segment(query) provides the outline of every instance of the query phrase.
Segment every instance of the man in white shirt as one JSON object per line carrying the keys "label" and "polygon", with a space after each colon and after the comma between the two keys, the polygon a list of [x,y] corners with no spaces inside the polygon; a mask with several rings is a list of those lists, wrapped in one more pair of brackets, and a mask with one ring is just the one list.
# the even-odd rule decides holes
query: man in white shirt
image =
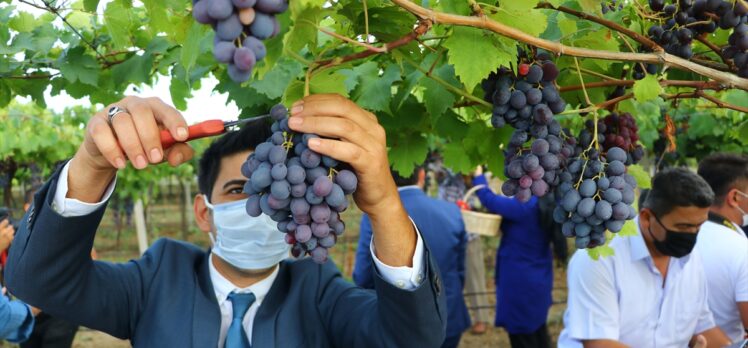
{"label": "man in white shirt", "polygon": [[593,260],[585,250],[578,250],[570,261],[568,271],[568,306],[564,316],[565,327],[559,339],[559,347],[607,348],[612,347],[682,348],[692,345],[703,347],[721,347],[731,343],[715,325],[707,303],[707,286],[699,252],[692,252],[700,226],[706,221],[714,195],[702,178],[686,169],[671,169],[659,173],[653,178],[652,187],[636,221],[638,235],[630,237],[615,237],[610,244],[616,254],[599,260]]}
{"label": "man in white shirt", "polygon": [[198,227],[211,236],[213,247],[209,252],[187,243],[165,239],[158,240],[140,259],[121,264],[92,261],[89,252],[107,201],[113,191],[117,170],[124,168],[127,159],[139,170],[166,160],[173,166],[189,161],[193,154],[188,144],[178,143],[167,151],[161,147],[159,129],[167,129],[175,139],[184,141],[188,135],[186,122],[176,110],[157,99],[125,98],[108,115],[102,111],[90,120],[85,139],[74,158],[40,190],[19,231],[10,253],[6,279],[14,294],[53,315],[130,340],[135,347],[208,347],[231,348],[268,347],[373,347],[440,346],[445,337],[446,307],[442,283],[427,246],[405,211],[389,171],[385,135],[375,116],[336,94],[307,96],[293,105],[288,127],[297,132],[319,134],[327,138],[309,139],[309,149],[350,164],[358,177],[357,206],[372,217],[373,237],[371,252],[376,266],[375,291],[363,290],[344,280],[331,261],[318,266],[309,259],[286,260],[289,250],[275,224],[265,215],[255,218],[247,216],[242,165],[254,147],[269,137],[268,126],[250,125],[215,142],[202,156],[198,181],[201,193],[195,197],[194,208]]}
{"label": "man in white shirt", "polygon": [[748,325],[748,239],[740,227],[748,218],[748,160],[748,156],[728,153],[718,153],[706,157],[699,163],[698,174],[709,184],[715,195],[715,200],[711,208],[708,221],[703,225],[698,238],[696,249],[701,253],[709,291],[709,305],[716,323],[734,343],[743,339]]}

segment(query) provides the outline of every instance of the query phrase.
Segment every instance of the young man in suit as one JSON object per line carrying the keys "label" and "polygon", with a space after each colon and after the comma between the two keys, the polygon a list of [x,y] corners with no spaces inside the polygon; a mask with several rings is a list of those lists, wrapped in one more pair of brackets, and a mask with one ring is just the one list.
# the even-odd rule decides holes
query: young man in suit
{"label": "young man in suit", "polygon": [[[425,171],[419,168],[409,177],[403,177],[393,170],[392,174],[398,187],[400,197],[406,210],[420,230],[430,249],[443,276],[447,302],[447,333],[442,348],[457,348],[463,331],[470,327],[470,319],[463,295],[465,279],[465,259],[467,243],[467,235],[460,211],[456,204],[429,198],[423,191],[425,180]],[[357,285],[371,289],[375,287],[375,281],[371,249],[372,230],[370,217],[365,213],[362,219],[353,278]]]}
{"label": "young man in suit", "polygon": [[[313,95],[294,103],[289,125],[294,131],[319,134],[327,139],[310,140],[309,148],[351,165],[358,175],[359,187],[354,197],[359,208],[372,217],[374,253],[377,260],[376,291],[363,290],[344,280],[331,261],[319,266],[308,259],[297,261],[285,260],[289,247],[282,244],[282,234],[263,217],[254,219],[245,215],[242,188],[246,180],[239,169],[252,148],[230,154],[217,147],[208,150],[201,165],[201,193],[194,201],[197,225],[215,241],[209,252],[187,243],[164,239],[157,241],[140,259],[121,264],[92,261],[89,252],[117,173],[129,159],[138,170],[165,161],[177,166],[193,157],[189,145],[181,142],[165,152],[160,145],[159,130],[164,127],[179,141],[188,138],[186,122],[176,110],[157,99],[126,98],[90,120],[85,140],[73,159],[40,190],[11,250],[7,276],[9,288],[21,298],[49,313],[130,341],[136,347],[437,347],[443,342],[446,323],[445,300],[442,282],[427,248],[403,207],[388,168],[385,133],[374,115],[338,95]],[[219,169],[214,172],[215,161],[220,161]],[[265,139],[252,139],[254,146]]]}

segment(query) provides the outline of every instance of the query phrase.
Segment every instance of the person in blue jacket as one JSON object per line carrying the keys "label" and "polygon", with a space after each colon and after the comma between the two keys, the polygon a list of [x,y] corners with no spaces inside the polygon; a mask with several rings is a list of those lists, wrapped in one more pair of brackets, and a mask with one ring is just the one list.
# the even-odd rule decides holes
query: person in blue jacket
{"label": "person in blue jacket", "polygon": [[473,185],[486,185],[476,192],[483,206],[491,212],[502,216],[501,229],[502,233],[495,264],[496,304],[495,326],[506,328],[513,348],[541,348],[550,347],[551,343],[546,324],[548,313],[552,303],[553,269],[553,261],[551,249],[550,233],[541,228],[540,211],[537,198],[533,196],[528,202],[522,203],[514,198],[495,194],[488,187],[487,179],[479,170],[473,181]]}
{"label": "person in blue jacket", "polygon": [[200,191],[193,203],[197,226],[211,237],[213,248],[206,250],[185,242],[161,238],[138,259],[125,263],[113,263],[91,260],[90,250],[118,172],[128,159],[137,170],[165,161],[175,166],[191,159],[193,153],[188,144],[178,143],[166,151],[161,147],[160,129],[167,129],[178,142],[188,139],[187,123],[177,110],[155,98],[128,97],[90,119],[84,141],[75,156],[39,190],[11,248],[6,273],[7,287],[19,298],[54,316],[131,341],[133,347],[197,347],[201,348],[298,347],[439,347],[445,338],[446,304],[442,282],[427,246],[402,205],[389,170],[385,133],[375,117],[339,95],[313,95],[296,102],[291,109],[290,128],[297,132],[318,134],[327,137],[308,140],[308,146],[313,150],[349,164],[359,177],[355,200],[360,209],[372,216],[376,290],[364,290],[343,279],[332,261],[317,265],[311,259],[287,260],[290,248],[284,241],[284,236],[267,216],[252,218],[246,214],[247,195],[242,192],[247,180],[240,169],[253,149],[271,135],[267,124],[255,123],[215,141],[204,153],[199,164],[198,184]]}
{"label": "person in blue jacket", "polygon": [[[425,180],[425,171],[418,167],[410,177],[402,177],[393,169],[392,174],[398,187],[400,197],[406,210],[417,226],[434,257],[442,275],[447,301],[447,325],[446,338],[442,347],[457,347],[463,332],[470,326],[470,319],[463,295],[465,276],[465,256],[467,244],[467,235],[459,208],[456,204],[429,198],[423,191]],[[375,285],[371,249],[372,227],[369,215],[363,214],[360,226],[360,234],[353,274],[353,278],[356,284],[363,288],[374,289]]]}
{"label": "person in blue jacket", "polygon": [[[35,309],[20,301],[16,300],[11,300],[7,297],[3,288],[0,298],[0,339],[8,341],[12,343],[20,343],[26,341],[30,336],[34,328],[36,309]],[[7,218],[0,221],[0,236],[2,236],[0,244],[3,244],[3,249],[7,247],[6,243],[10,244],[15,233],[14,228]]]}

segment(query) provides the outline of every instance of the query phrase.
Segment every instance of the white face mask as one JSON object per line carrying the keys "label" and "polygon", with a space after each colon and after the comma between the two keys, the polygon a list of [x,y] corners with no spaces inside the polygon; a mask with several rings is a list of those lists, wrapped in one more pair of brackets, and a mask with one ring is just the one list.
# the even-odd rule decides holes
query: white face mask
{"label": "white face mask", "polygon": [[290,245],[286,244],[284,233],[277,231],[277,224],[264,214],[256,218],[250,217],[246,212],[246,205],[247,199],[232,202],[213,205],[208,202],[207,197],[203,196],[206,206],[213,211],[213,220],[217,231],[215,237],[210,233],[211,241],[213,245],[212,252],[235,267],[245,270],[260,270],[270,268],[289,256]]}
{"label": "white face mask", "polygon": [[[738,204],[737,208],[743,215],[742,219],[743,221],[742,225],[740,226],[748,226],[748,215]],[[744,193],[740,191],[735,191],[737,192],[741,195],[746,198],[748,198],[748,194]]]}

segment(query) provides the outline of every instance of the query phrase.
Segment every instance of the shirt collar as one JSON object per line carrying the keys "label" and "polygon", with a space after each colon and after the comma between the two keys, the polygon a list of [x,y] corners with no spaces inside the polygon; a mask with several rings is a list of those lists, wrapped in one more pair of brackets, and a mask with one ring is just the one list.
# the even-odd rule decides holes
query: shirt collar
{"label": "shirt collar", "polygon": [[231,292],[242,293],[253,293],[256,299],[255,301],[259,306],[270,290],[279,272],[279,268],[276,264],[274,271],[266,278],[246,288],[238,288],[221,274],[215,267],[211,253],[209,256],[209,266],[210,276],[219,306],[223,304],[227,300],[228,296]]}
{"label": "shirt collar", "polygon": [[400,192],[411,190],[417,190],[422,191],[421,187],[420,187],[416,185],[411,185],[407,186],[399,187],[398,190]]}
{"label": "shirt collar", "polygon": [[[648,258],[652,260],[651,254],[650,254],[643,236],[639,222],[639,215],[633,221],[637,229],[637,235],[629,238],[630,242],[631,256],[631,261],[636,261],[643,260]],[[685,265],[690,258],[690,254],[680,258],[675,258],[680,262],[681,266]]]}

